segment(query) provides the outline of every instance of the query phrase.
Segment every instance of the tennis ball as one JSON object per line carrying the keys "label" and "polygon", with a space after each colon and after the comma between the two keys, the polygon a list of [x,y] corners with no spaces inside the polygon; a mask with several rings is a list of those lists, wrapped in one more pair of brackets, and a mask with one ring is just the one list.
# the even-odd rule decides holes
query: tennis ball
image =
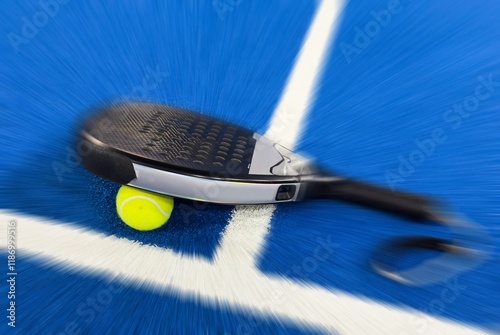
{"label": "tennis ball", "polygon": [[116,205],[118,214],[124,223],[137,230],[143,231],[147,231],[159,228],[167,222],[170,217],[174,204],[173,198],[168,196],[161,195],[143,190],[127,186],[122,186],[119,190],[116,199]]}

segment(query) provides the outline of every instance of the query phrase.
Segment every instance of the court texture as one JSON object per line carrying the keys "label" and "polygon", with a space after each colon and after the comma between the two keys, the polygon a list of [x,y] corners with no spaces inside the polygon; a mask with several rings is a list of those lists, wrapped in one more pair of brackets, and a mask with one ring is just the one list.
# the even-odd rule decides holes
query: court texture
{"label": "court texture", "polygon": [[[461,0],[422,1],[414,0],[301,1],[227,0],[146,1],[6,0],[0,11],[0,278],[0,334],[396,334],[500,334],[500,19],[500,2],[493,0],[477,2]],[[475,224],[482,237],[482,261],[434,282],[407,286],[372,272],[367,261],[379,244],[389,238],[416,235],[448,236],[454,232],[436,225],[422,225],[347,204],[327,200],[259,206],[205,205],[177,198],[170,221],[158,231],[137,232],[124,225],[116,214],[114,201],[119,185],[103,180],[82,168],[75,134],[92,109],[114,101],[155,101],[185,108],[233,122],[282,142],[332,171],[387,187],[434,196]],[[8,269],[9,236],[16,233],[15,268]],[[16,302],[13,326],[11,302]]]}

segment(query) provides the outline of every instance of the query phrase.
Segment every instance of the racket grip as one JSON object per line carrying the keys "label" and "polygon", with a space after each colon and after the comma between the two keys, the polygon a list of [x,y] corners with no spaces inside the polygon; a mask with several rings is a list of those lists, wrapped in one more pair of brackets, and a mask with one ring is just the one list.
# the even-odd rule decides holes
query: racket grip
{"label": "racket grip", "polygon": [[312,182],[308,185],[306,198],[332,199],[354,204],[403,217],[410,220],[421,222],[436,219],[437,214],[433,209],[433,204],[431,200],[422,196],[396,191],[349,179],[338,179],[338,180],[318,182]]}

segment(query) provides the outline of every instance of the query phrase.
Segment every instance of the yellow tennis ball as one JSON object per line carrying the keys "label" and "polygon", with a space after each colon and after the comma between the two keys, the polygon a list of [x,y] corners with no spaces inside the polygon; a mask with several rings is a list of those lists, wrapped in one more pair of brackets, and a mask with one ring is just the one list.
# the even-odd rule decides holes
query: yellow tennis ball
{"label": "yellow tennis ball", "polygon": [[168,196],[161,195],[143,190],[127,186],[122,186],[119,190],[116,199],[116,205],[118,214],[122,221],[134,229],[142,231],[147,231],[159,228],[167,222],[170,217],[174,204],[173,198]]}

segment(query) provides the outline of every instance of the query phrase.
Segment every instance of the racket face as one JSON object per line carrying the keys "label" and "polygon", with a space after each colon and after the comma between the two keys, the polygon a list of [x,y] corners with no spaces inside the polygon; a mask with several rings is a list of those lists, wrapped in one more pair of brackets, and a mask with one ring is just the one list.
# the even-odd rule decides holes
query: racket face
{"label": "racket face", "polygon": [[[212,202],[237,204],[246,203],[269,203],[296,200],[301,172],[311,173],[312,169],[302,167],[308,166],[308,161],[248,129],[220,120],[180,108],[150,103],[122,103],[102,109],[85,124],[81,133],[81,144],[90,148],[87,155],[82,155],[82,160],[87,169],[100,176],[121,184],[134,186],[156,192],[180,197]],[[299,172],[294,167],[294,162],[301,162]],[[209,192],[207,188],[218,189]]]}
{"label": "racket face", "polygon": [[[105,109],[93,118],[83,130],[96,140],[117,151],[141,161],[148,162],[158,168],[206,176],[215,176],[230,169],[234,177],[248,175],[250,165],[256,142],[253,132],[244,128],[200,114],[174,107],[162,105],[141,103],[142,104],[123,104]],[[107,122],[112,125],[112,131],[105,132],[96,130],[100,129],[102,124]]]}

